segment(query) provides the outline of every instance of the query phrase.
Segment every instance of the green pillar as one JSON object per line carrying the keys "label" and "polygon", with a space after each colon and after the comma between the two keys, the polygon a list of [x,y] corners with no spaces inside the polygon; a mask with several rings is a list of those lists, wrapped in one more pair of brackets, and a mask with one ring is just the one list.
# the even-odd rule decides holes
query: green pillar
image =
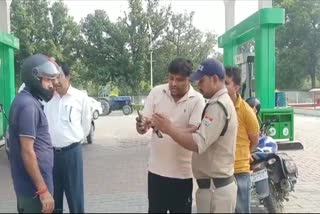
{"label": "green pillar", "polygon": [[229,44],[224,47],[223,60],[225,66],[234,66],[235,64],[235,57],[237,53],[237,46],[232,43]]}
{"label": "green pillar", "polygon": [[[224,49],[224,65],[235,65],[236,47],[251,39],[255,39],[255,88],[256,96],[261,102],[262,107],[260,113],[262,121],[268,121],[272,120],[273,125],[272,129],[275,130],[273,137],[276,141],[281,141],[282,149],[287,147],[283,145],[289,145],[287,148],[293,148],[291,145],[299,149],[303,148],[300,142],[292,144],[292,140],[294,139],[294,116],[292,108],[275,108],[275,29],[279,26],[285,23],[285,10],[282,8],[263,8],[258,11],[240,23],[230,29],[218,38],[218,46]],[[283,142],[290,140],[289,144]]]}
{"label": "green pillar", "polygon": [[15,95],[15,83],[14,56],[14,52],[13,48],[7,48],[4,52],[4,58],[7,62],[4,66],[4,70],[9,72],[5,72],[5,80],[4,84],[6,89],[4,95],[5,99],[4,100],[4,107],[8,115],[10,107]]}
{"label": "green pillar", "polygon": [[260,27],[257,31],[255,39],[255,55],[260,57],[255,57],[255,82],[256,86],[255,88],[256,92],[256,96],[260,99],[262,108],[275,108],[275,28],[269,25],[265,25]]}
{"label": "green pillar", "polygon": [[220,48],[224,48],[224,63],[226,66],[235,65],[235,61],[234,57],[238,54],[236,50],[238,46],[251,39],[255,39],[255,87],[256,95],[261,101],[262,108],[275,108],[275,29],[284,23],[285,19],[285,12],[283,8],[263,8],[258,11],[237,25],[228,30],[228,31],[218,38],[218,45]]}
{"label": "green pillar", "polygon": [[[14,60],[14,50],[19,48],[19,40],[13,36],[9,34],[0,32],[0,102],[3,106],[6,114],[8,117],[9,113],[10,107],[15,95],[15,83]],[[7,126],[7,121],[4,116],[5,115],[0,115],[0,124],[1,122],[0,129],[2,125],[2,130],[0,130],[0,139]],[[1,119],[2,116],[2,121]]]}

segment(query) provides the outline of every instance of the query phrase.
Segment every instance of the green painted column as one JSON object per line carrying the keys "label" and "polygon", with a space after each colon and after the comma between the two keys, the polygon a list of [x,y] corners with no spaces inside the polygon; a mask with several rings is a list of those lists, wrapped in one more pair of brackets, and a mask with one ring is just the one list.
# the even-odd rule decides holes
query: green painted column
{"label": "green painted column", "polygon": [[226,45],[223,50],[224,50],[223,57],[223,62],[225,66],[234,66],[235,64],[235,57],[237,53],[237,46],[235,45],[232,44],[234,43],[230,43]]}
{"label": "green painted column", "polygon": [[[0,86],[1,84],[0,91],[0,104],[2,104],[7,117],[9,116],[9,113],[10,107],[15,95],[15,84],[14,63],[14,52],[13,48],[2,44],[0,44],[0,53],[1,51],[0,58],[1,62],[0,69],[1,74],[0,75]],[[3,116],[3,121],[1,121],[3,126],[4,131],[7,125],[7,121],[4,115]]]}
{"label": "green painted column", "polygon": [[[5,112],[7,116],[9,115],[10,107],[15,95],[15,80],[14,57],[14,50],[19,48],[19,40],[12,35],[6,33],[0,32],[0,104],[2,104],[4,108]],[[1,137],[1,131],[4,132],[7,126],[7,121],[4,116],[0,122],[3,128],[0,132],[0,139]]]}
{"label": "green painted column", "polygon": [[234,58],[237,54],[236,47],[251,39],[255,39],[255,86],[256,96],[261,100],[262,108],[275,108],[275,28],[285,23],[285,10],[282,8],[263,8],[230,29],[218,38],[218,45],[220,48],[224,48],[224,65],[234,65]]}
{"label": "green painted column", "polygon": [[4,102],[4,106],[7,114],[9,114],[9,110],[12,102],[15,96],[15,78],[14,59],[14,49],[10,47],[11,48],[7,48],[4,53],[4,58],[7,62],[6,64],[5,62],[4,70],[9,72],[5,72],[5,87],[6,89],[4,94],[5,98]]}
{"label": "green painted column", "polygon": [[[3,62],[4,64],[3,57],[3,46],[0,42],[0,104],[3,104],[4,102],[4,93],[5,89],[4,80],[4,75]],[[4,127],[4,117],[3,112],[0,111],[0,140],[2,139],[4,132],[5,131],[3,127]]]}
{"label": "green painted column", "polygon": [[256,95],[261,101],[262,108],[275,108],[275,28],[270,25],[262,25],[257,31],[255,39],[255,52],[256,56],[260,56],[255,58],[255,83]]}

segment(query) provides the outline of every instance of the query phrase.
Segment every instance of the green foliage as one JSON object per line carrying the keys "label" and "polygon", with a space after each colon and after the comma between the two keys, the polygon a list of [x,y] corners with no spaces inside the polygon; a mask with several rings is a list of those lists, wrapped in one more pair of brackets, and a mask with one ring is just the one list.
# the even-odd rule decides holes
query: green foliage
{"label": "green foliage", "polygon": [[34,53],[44,53],[53,49],[53,43],[50,39],[50,33],[52,30],[52,26],[49,17],[49,8],[48,1],[44,0],[32,1],[17,0],[13,0],[11,6],[11,29],[15,36],[20,39],[20,49],[16,52],[15,61],[16,75],[17,83],[16,85],[20,86],[20,67],[23,60]]}
{"label": "green foliage", "polygon": [[203,33],[192,25],[194,13],[189,14],[173,14],[170,18],[169,24],[166,28],[164,35],[164,39],[158,42],[157,45],[158,48],[154,51],[155,65],[155,71],[154,78],[155,84],[158,84],[166,82],[167,74],[167,66],[173,58],[178,57],[184,57],[191,60],[195,67],[211,54],[215,54],[213,48],[216,43],[216,35],[209,33]]}
{"label": "green foliage", "polygon": [[16,85],[20,86],[20,67],[24,59],[29,56],[38,53],[42,53],[49,56],[53,56],[57,59],[66,62],[72,67],[77,57],[77,46],[80,36],[80,27],[73,20],[73,18],[68,15],[68,11],[64,4],[60,1],[54,2],[51,7],[48,0],[35,0],[31,1],[21,0],[13,0],[11,6],[11,26],[13,34],[20,39],[20,49],[16,51],[15,59],[16,81]]}
{"label": "green foliage", "polygon": [[136,111],[138,110],[141,111],[143,110],[144,106],[143,104],[132,104],[133,110]]}
{"label": "green foliage", "polygon": [[[35,0],[31,1],[21,0],[13,0],[11,8],[12,31],[20,40],[21,48],[16,53],[16,73],[18,77],[20,65],[25,58],[36,53],[44,53],[68,64],[73,72],[73,84],[82,89],[86,89],[90,95],[97,95],[106,85],[110,89],[108,93],[114,92],[120,95],[130,95],[147,94],[150,90],[150,50],[153,54],[153,81],[155,86],[167,81],[167,65],[176,57],[183,57],[191,59],[195,67],[209,55],[216,55],[213,49],[216,43],[216,35],[209,32],[204,33],[193,26],[194,13],[174,14],[170,7],[160,7],[159,0],[151,0],[147,2],[140,0],[128,0],[130,10],[115,22],[110,21],[107,13],[102,10],[97,10],[83,18],[79,24],[75,23],[72,17],[68,15],[68,10],[61,0],[54,1],[51,5],[49,0]],[[20,78],[16,77],[18,86]],[[151,35],[148,29],[151,25]]]}
{"label": "green foliage", "polygon": [[320,65],[320,2],[316,0],[308,0],[304,1],[298,0],[274,0],[274,6],[278,7],[282,7],[286,9],[285,25],[279,28],[276,34],[276,57],[277,87],[281,89],[298,89],[303,86],[307,78],[311,79],[311,84],[308,88],[312,88],[316,87],[316,79],[320,72],[319,63]]}

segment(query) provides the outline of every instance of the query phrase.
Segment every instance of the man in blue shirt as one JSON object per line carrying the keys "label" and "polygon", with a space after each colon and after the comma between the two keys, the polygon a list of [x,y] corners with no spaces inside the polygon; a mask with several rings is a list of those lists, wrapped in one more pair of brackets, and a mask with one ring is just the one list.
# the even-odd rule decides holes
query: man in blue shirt
{"label": "man in blue shirt", "polygon": [[10,110],[9,121],[9,137],[10,155],[9,155],[12,177],[17,200],[18,213],[51,213],[54,209],[54,201],[52,196],[53,192],[53,180],[52,176],[53,164],[53,150],[49,133],[47,119],[43,111],[43,107],[39,100],[47,102],[53,97],[53,82],[60,74],[60,69],[55,62],[51,60],[45,55],[38,54],[28,57],[24,62],[21,69],[21,77],[26,87],[15,97]]}

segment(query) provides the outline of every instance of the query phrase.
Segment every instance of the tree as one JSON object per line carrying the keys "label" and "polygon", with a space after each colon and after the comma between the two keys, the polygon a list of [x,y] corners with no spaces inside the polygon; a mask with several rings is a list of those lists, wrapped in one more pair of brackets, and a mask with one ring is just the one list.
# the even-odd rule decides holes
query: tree
{"label": "tree", "polygon": [[167,25],[168,19],[169,9],[158,8],[158,1],[149,1],[147,7],[147,13],[143,9],[143,5],[141,0],[129,0],[129,11],[125,14],[124,18],[119,18],[116,23],[112,23],[109,19],[105,11],[97,11],[93,14],[88,15],[82,22],[82,32],[86,39],[84,51],[85,61],[89,68],[94,71],[89,77],[102,85],[112,81],[112,85],[116,85],[121,89],[119,93],[134,94],[147,93],[150,89],[147,79],[149,80],[149,52],[148,23],[152,24],[153,40],[161,39],[164,30]]}
{"label": "tree", "polygon": [[301,87],[308,75],[311,80],[311,86],[312,88],[316,87],[316,78],[319,73],[320,53],[320,2],[315,0],[302,1],[296,0],[276,0],[274,3],[276,7],[281,7],[286,8],[285,25],[277,30],[276,38],[277,58],[276,66],[277,74],[277,87],[284,89],[293,89]]}
{"label": "tree", "polygon": [[183,57],[189,59],[194,63],[194,67],[198,66],[202,61],[210,55],[216,55],[214,48],[216,41],[217,36],[211,32],[203,33],[192,25],[193,21],[194,12],[190,13],[180,14],[173,14],[170,18],[169,24],[164,32],[164,39],[158,42],[157,47],[158,47],[155,51],[155,83],[158,84],[162,83],[166,81],[167,73],[167,66],[173,58],[178,57]]}
{"label": "tree", "polygon": [[54,2],[50,8],[49,0],[35,0],[31,1],[21,0],[13,0],[11,6],[12,30],[16,37],[18,37],[20,41],[20,49],[16,51],[15,57],[16,79],[17,86],[20,86],[20,67],[23,60],[29,56],[38,53],[42,53],[49,56],[53,56],[57,59],[66,63],[72,67],[77,63],[77,68],[84,67],[79,65],[78,55],[79,57],[78,43],[81,42],[80,31],[79,27],[68,14],[68,11],[62,1]]}
{"label": "tree", "polygon": [[[96,94],[107,85],[112,89],[119,88],[119,94],[145,94],[149,92],[150,88],[150,43],[154,54],[154,85],[165,82],[167,77],[167,65],[174,58],[179,56],[191,59],[195,65],[199,63],[210,54],[214,54],[213,47],[216,42],[216,35],[209,33],[204,33],[195,28],[192,23],[194,13],[174,14],[170,7],[160,7],[159,0],[150,0],[146,2],[139,0],[129,0],[129,9],[123,18],[118,18],[117,22],[111,22],[106,12],[102,10],[97,10],[92,14],[86,16],[78,26],[68,14],[68,10],[61,0],[49,4],[50,0],[35,0],[31,1],[21,0],[13,0],[11,13],[13,33],[20,39],[21,48],[16,53],[16,73],[19,74],[19,70],[22,60],[35,53],[44,53],[68,64],[74,72],[73,77],[73,82],[85,88],[91,93]],[[151,35],[149,30],[151,25]]]}
{"label": "tree", "polygon": [[131,68],[128,60],[130,57],[127,44],[128,38],[128,31],[122,23],[112,23],[104,10],[96,10],[93,14],[89,14],[85,19],[80,22],[82,26],[81,30],[84,36],[85,41],[82,53],[84,62],[88,67],[89,71],[86,75],[85,78],[91,79],[97,85],[105,86],[109,82],[116,82],[118,83],[125,82],[128,75],[127,70]]}
{"label": "tree", "polygon": [[53,55],[57,58],[61,60],[70,65],[73,65],[79,56],[79,46],[78,46],[82,39],[80,33],[80,28],[78,24],[74,22],[73,17],[68,15],[68,10],[65,6],[62,1],[57,1],[59,2],[54,2],[50,9],[51,18],[52,22],[52,30],[51,34],[55,49],[55,53]]}
{"label": "tree", "polygon": [[[167,66],[172,59],[179,56],[191,59],[196,66],[198,64],[210,54],[214,53],[213,48],[216,43],[216,35],[209,33],[204,34],[192,25],[194,13],[186,14],[173,14],[170,7],[159,7],[159,0],[149,0],[146,5],[146,10],[143,9],[143,4],[142,0],[129,0],[129,11],[125,14],[124,18],[119,18],[116,23],[112,23],[105,12],[96,10],[94,14],[89,14],[82,22],[82,32],[85,38],[85,47],[83,53],[86,64],[91,72],[88,77],[100,85],[104,86],[111,81],[113,85],[119,86],[120,94],[146,94],[150,89],[150,44],[152,41],[152,46],[154,58],[153,65],[154,85],[166,82],[167,74]],[[149,24],[152,30],[151,37],[149,37],[148,26]]]}
{"label": "tree", "polygon": [[145,63],[147,58],[148,46],[148,37],[147,33],[148,25],[147,17],[143,9],[142,0],[129,0],[129,11],[127,15],[125,12],[125,18],[120,22],[126,27],[128,35],[128,41],[127,45],[130,56],[128,63],[129,67],[127,69],[127,78],[128,85],[132,87],[132,93],[140,93],[139,86],[140,80],[145,78],[144,73],[145,75]]}
{"label": "tree", "polygon": [[16,51],[15,58],[16,84],[18,87],[20,84],[20,67],[24,59],[29,56],[35,53],[50,53],[54,45],[52,41],[50,41],[50,33],[52,30],[52,26],[49,17],[49,4],[47,0],[36,0],[32,1],[20,0],[13,0],[11,6],[11,29],[14,35],[19,38],[20,42],[20,49]]}

